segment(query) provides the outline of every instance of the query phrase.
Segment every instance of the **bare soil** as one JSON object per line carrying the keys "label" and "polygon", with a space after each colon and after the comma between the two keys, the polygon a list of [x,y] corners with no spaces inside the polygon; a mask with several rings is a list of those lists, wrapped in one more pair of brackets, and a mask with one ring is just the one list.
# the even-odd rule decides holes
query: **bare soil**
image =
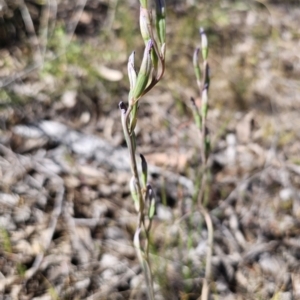
{"label": "bare soil", "polygon": [[[198,98],[192,64],[193,49],[200,44],[198,29],[200,25],[206,28],[210,44],[211,81],[208,123],[212,141],[211,172],[207,188],[207,207],[212,218],[215,232],[212,262],[211,299],[300,299],[300,155],[300,96],[299,25],[300,9],[298,1],[273,2],[215,1],[208,3],[193,1],[166,1],[168,5],[168,20],[167,69],[163,81],[150,93],[141,100],[137,133],[138,151],[144,154],[149,164],[150,180],[156,191],[157,207],[151,238],[151,255],[156,299],[199,299],[204,276],[207,245],[207,230],[203,216],[195,209],[194,197],[198,184],[201,164],[199,135],[192,119],[190,96]],[[146,299],[144,279],[132,243],[137,218],[129,191],[130,168],[121,126],[118,102],[127,99],[128,87],[126,71],[127,56],[135,49],[139,58],[142,52],[142,43],[138,28],[138,1],[78,1],[76,7],[68,0],[50,1],[50,8],[41,2],[28,0],[24,3],[3,1],[1,15],[0,83],[2,88],[0,100],[0,299]]]}

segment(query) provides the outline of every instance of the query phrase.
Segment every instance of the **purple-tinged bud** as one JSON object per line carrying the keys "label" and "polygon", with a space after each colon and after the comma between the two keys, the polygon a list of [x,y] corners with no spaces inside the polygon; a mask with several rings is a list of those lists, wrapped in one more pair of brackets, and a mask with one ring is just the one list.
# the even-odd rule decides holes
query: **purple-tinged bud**
{"label": "purple-tinged bud", "polygon": [[128,126],[127,122],[126,117],[127,108],[124,102],[122,100],[119,104],[119,107],[121,111],[121,119],[123,131],[124,135],[127,145],[130,145],[130,139],[128,130]]}
{"label": "purple-tinged bud", "polygon": [[150,220],[152,219],[155,213],[155,207],[156,201],[155,194],[153,190],[151,185],[149,183],[147,186],[148,194],[148,196],[150,203],[149,205],[148,216]]}
{"label": "purple-tinged bud", "polygon": [[166,45],[164,42],[161,47],[161,53],[163,58],[165,58],[166,49]]}
{"label": "purple-tinged bud", "polygon": [[135,177],[132,177],[130,181],[130,190],[132,198],[133,199],[136,211],[139,212],[139,197],[137,183]]}
{"label": "purple-tinged bud", "polygon": [[208,91],[207,86],[205,86],[202,92],[201,103],[201,114],[202,118],[206,118],[207,117],[208,105]]}
{"label": "purple-tinged bud", "polygon": [[201,116],[199,112],[199,110],[197,106],[194,98],[192,97],[191,96],[192,107],[193,105],[192,110],[193,114],[195,123],[198,129],[199,127],[200,131],[202,127],[202,121]]}
{"label": "purple-tinged bud", "polygon": [[140,3],[141,7],[146,8],[148,7],[148,1],[146,0],[140,0]]}
{"label": "purple-tinged bud", "polygon": [[132,96],[135,102],[136,101],[140,98],[140,97],[144,91],[147,86],[151,72],[152,69],[151,56],[150,52],[153,46],[152,40],[149,40],[145,48],[144,53],[143,59],[141,65],[137,78],[135,87],[134,88]]}
{"label": "purple-tinged bud", "polygon": [[208,42],[207,37],[203,28],[201,26],[200,30],[201,40],[201,44],[202,54],[203,60],[207,60],[208,54]]}
{"label": "purple-tinged bud", "polygon": [[147,163],[145,158],[141,153],[140,155],[141,160],[142,174],[142,182],[144,187],[146,187],[147,183],[148,172],[148,168]]}
{"label": "purple-tinged bud", "polygon": [[121,110],[122,114],[126,114],[127,108],[124,102],[122,101],[120,101],[119,104],[119,109]]}
{"label": "purple-tinged bud", "polygon": [[193,62],[194,70],[197,81],[198,82],[202,81],[201,80],[201,70],[199,64],[199,53],[200,49],[198,48],[196,48],[195,52],[194,50],[193,58]]}
{"label": "purple-tinged bud", "polygon": [[206,89],[208,90],[209,89],[210,81],[210,69],[209,65],[207,61],[205,61],[204,64],[204,70],[205,74],[203,75],[205,75],[204,80],[204,85],[203,89],[207,88]]}
{"label": "purple-tinged bud", "polygon": [[127,68],[128,66],[128,74],[130,85],[130,90],[134,90],[133,89],[136,83],[137,75],[134,66],[134,60],[135,52],[132,52],[130,56],[129,55],[128,63]]}
{"label": "purple-tinged bud", "polygon": [[156,28],[158,37],[161,45],[165,43],[166,39],[166,23],[165,19],[166,15],[165,6],[165,1],[163,0],[156,0]]}
{"label": "purple-tinged bud", "polygon": [[141,7],[140,8],[140,29],[142,37],[146,45],[151,38],[151,34],[150,32],[151,28],[151,24],[150,17],[148,9]]}

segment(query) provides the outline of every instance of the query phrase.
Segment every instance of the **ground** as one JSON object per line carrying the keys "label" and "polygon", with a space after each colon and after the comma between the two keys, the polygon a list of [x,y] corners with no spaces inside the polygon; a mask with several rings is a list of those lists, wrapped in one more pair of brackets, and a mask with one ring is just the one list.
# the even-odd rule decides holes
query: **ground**
{"label": "ground", "polygon": [[[300,7],[298,1],[209,1],[167,1],[167,51],[166,72],[162,82],[140,101],[137,141],[138,151],[144,154],[149,164],[150,180],[156,191],[157,205],[152,231],[150,249],[156,299],[198,299],[201,293],[206,261],[207,241],[207,227],[203,217],[194,204],[194,196],[198,185],[201,166],[199,133],[193,121],[190,98],[199,98],[192,63],[193,49],[200,45],[199,26],[205,27],[209,42],[209,60],[211,68],[208,123],[212,142],[211,171],[207,186],[206,205],[214,224],[214,241],[212,262],[211,299],[300,299],[299,224],[300,210],[300,124],[299,120],[300,98],[299,25]],[[67,0],[45,2],[28,0],[23,3],[1,1],[0,97],[0,299],[146,299],[144,279],[132,242],[137,218],[129,190],[130,169],[121,124],[118,103],[128,98],[127,60],[132,50],[136,51],[137,64],[141,60],[143,45],[138,26],[139,1],[78,0],[76,6]]]}

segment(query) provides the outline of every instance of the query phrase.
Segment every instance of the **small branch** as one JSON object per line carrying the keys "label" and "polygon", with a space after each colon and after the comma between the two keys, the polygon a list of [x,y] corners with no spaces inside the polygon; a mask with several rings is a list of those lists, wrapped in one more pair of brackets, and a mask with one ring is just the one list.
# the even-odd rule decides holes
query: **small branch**
{"label": "small branch", "polygon": [[37,63],[41,63],[43,59],[42,54],[42,50],[41,52],[39,41],[36,33],[35,30],[33,22],[27,7],[24,1],[25,0],[20,0],[21,5],[20,6],[20,11],[26,28],[27,32],[30,36],[30,40],[32,47],[35,52],[34,61]]}
{"label": "small branch", "polygon": [[40,266],[44,257],[45,252],[49,249],[54,233],[57,223],[58,217],[60,216],[62,209],[63,198],[64,192],[64,188],[63,183],[58,190],[56,195],[54,208],[52,212],[50,220],[48,229],[45,243],[43,248],[43,252],[38,254],[36,257],[34,262],[31,268],[26,271],[24,276],[27,281],[34,276],[39,269]]}
{"label": "small branch", "polygon": [[138,190],[139,206],[139,210],[138,227],[140,227],[142,223],[144,226],[144,201],[141,187],[140,180],[138,174],[136,159],[134,145],[134,140],[133,132],[129,132],[128,123],[129,125],[129,117],[132,110],[133,106],[129,106],[129,107],[126,112],[125,119],[123,126],[124,131],[127,136],[128,141],[128,145],[127,145],[129,150],[131,163],[131,167],[132,173],[136,181],[137,186]]}
{"label": "small branch", "polygon": [[45,53],[46,55],[47,44],[49,29],[49,25],[51,7],[50,0],[47,0],[47,5],[45,4],[43,5],[41,14],[40,23],[39,36],[40,44],[41,60],[42,64],[44,63]]}
{"label": "small branch", "polygon": [[[58,219],[61,213],[62,209],[63,198],[65,190],[64,188],[63,181],[59,176],[43,166],[42,164],[38,163],[32,159],[30,162],[32,162],[32,166],[40,172],[45,174],[49,177],[58,180],[58,186],[53,210],[50,219],[46,234],[43,238],[44,243],[43,248],[41,252],[37,254],[31,267],[25,273],[23,277],[17,276],[12,276],[7,278],[0,283],[0,292],[7,287],[15,284],[21,282],[24,278],[26,282],[33,277],[39,270],[45,255],[51,244],[56,227]],[[0,151],[10,156],[13,155],[17,158],[19,157],[9,149],[2,145],[0,145]]]}
{"label": "small branch", "polygon": [[208,232],[208,248],[206,256],[205,281],[204,279],[203,284],[201,296],[201,300],[208,300],[209,298],[209,293],[210,289],[209,286],[211,278],[211,262],[213,250],[213,238],[214,234],[213,225],[211,218],[208,212],[205,208],[200,202],[199,204],[199,209],[200,211],[203,215],[204,216]]}
{"label": "small branch", "polygon": [[[201,103],[200,112],[193,98],[191,98],[193,106],[194,115],[196,126],[198,127],[201,141],[201,161],[202,165],[201,170],[201,183],[197,197],[197,203],[199,211],[203,214],[206,224],[208,232],[208,248],[206,257],[205,278],[203,281],[202,292],[198,300],[208,300],[210,290],[209,285],[211,278],[211,260],[213,248],[213,224],[210,216],[203,204],[207,182],[208,162],[210,147],[210,143],[208,130],[206,126],[206,122],[208,107],[209,71],[209,67],[207,59],[208,53],[208,41],[203,28],[200,28],[201,43],[203,63],[203,73],[201,70],[198,60],[200,49],[199,47],[194,51],[193,62]],[[203,76],[201,83],[201,72]]]}

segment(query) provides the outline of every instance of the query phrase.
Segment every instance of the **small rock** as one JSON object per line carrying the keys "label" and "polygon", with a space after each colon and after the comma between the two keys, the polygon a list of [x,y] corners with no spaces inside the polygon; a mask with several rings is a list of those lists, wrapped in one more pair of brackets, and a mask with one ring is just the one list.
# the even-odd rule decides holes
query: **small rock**
{"label": "small rock", "polygon": [[114,81],[112,82],[119,81],[123,78],[123,74],[119,71],[117,70],[111,69],[103,65],[102,65],[100,66],[99,66],[98,70],[101,77],[109,81]]}
{"label": "small rock", "polygon": [[[52,160],[48,159],[44,159],[40,164],[42,165],[42,167],[46,169],[47,170],[48,170],[53,173],[58,174],[62,171],[62,168],[56,163]],[[44,172],[44,169],[42,169],[41,172]],[[39,170],[38,168],[37,166],[37,170]]]}
{"label": "small rock", "polygon": [[158,204],[156,210],[156,212],[158,219],[166,221],[171,221],[172,219],[172,212],[170,208],[164,205],[160,204]]}
{"label": "small rock", "polygon": [[117,227],[113,226],[106,228],[105,231],[104,235],[106,239],[109,239],[116,240],[124,238],[124,231]]}
{"label": "small rock", "polygon": [[22,206],[20,207],[16,207],[13,213],[13,217],[16,223],[26,222],[30,218],[31,214],[31,210],[29,206]]}
{"label": "small rock", "polygon": [[104,254],[103,254],[100,262],[101,268],[107,269],[108,268],[113,268],[117,263],[118,265],[119,261],[117,257],[111,254],[107,253],[106,253]]}
{"label": "small rock", "polygon": [[64,182],[66,186],[66,187],[71,188],[75,188],[79,187],[81,183],[79,179],[77,179],[79,178],[72,175],[69,175],[64,178]]}
{"label": "small rock", "polygon": [[237,154],[236,147],[236,138],[235,134],[228,134],[226,137],[226,141],[228,146],[226,151],[227,161],[228,165],[233,165],[235,163],[236,159],[236,152]]}
{"label": "small rock", "polygon": [[94,155],[98,151],[103,151],[104,153],[112,150],[108,145],[107,143],[102,140],[95,137],[96,136],[85,135],[81,135],[80,138],[73,142],[71,146],[73,151],[77,154],[82,155],[86,157],[90,157]]}
{"label": "small rock", "polygon": [[39,126],[44,133],[51,138],[56,139],[54,140],[59,140],[63,139],[68,130],[67,126],[64,125],[58,122],[45,120],[39,124]]}
{"label": "small rock", "polygon": [[106,204],[99,200],[94,200],[92,204],[92,214],[93,218],[99,219],[104,216],[108,213],[108,208]]}
{"label": "small rock", "polygon": [[53,298],[51,295],[47,294],[37,297],[32,298],[32,300],[52,300]]}
{"label": "small rock", "polygon": [[140,289],[143,284],[144,286],[144,278],[143,274],[139,274],[139,275],[133,277],[130,282],[130,287],[132,290],[139,289]]}
{"label": "small rock", "polygon": [[28,241],[24,240],[20,240],[14,247],[14,250],[18,252],[22,253],[22,255],[30,255],[35,254],[34,250]]}
{"label": "small rock", "polygon": [[288,291],[289,292],[280,292],[276,293],[276,297],[272,297],[275,299],[282,300],[293,300],[293,297],[292,292]]}
{"label": "small rock", "polygon": [[44,207],[47,203],[47,199],[46,195],[42,194],[41,194],[39,198],[38,196],[37,203],[40,207]]}
{"label": "small rock", "polygon": [[43,133],[42,130],[37,127],[25,125],[18,125],[14,127],[13,126],[12,132],[13,130],[13,133],[24,138],[37,139],[43,137]]}
{"label": "small rock", "polygon": [[208,247],[207,246],[207,241],[205,240],[201,240],[203,241],[200,241],[196,249],[195,253],[201,257],[204,257],[206,255]]}
{"label": "small rock", "polygon": [[111,240],[110,241],[111,248],[118,253],[119,257],[130,258],[128,259],[133,259],[136,257],[136,253],[134,247],[132,246],[132,242],[125,239],[118,239],[117,241]]}
{"label": "small rock", "polygon": [[66,91],[62,96],[61,101],[65,107],[70,108],[74,107],[76,103],[77,91]]}
{"label": "small rock", "polygon": [[262,291],[262,296],[263,294],[264,298],[269,299],[273,296],[276,291],[277,287],[275,283],[273,282],[271,282],[265,281],[264,284]]}
{"label": "small rock", "polygon": [[1,215],[0,218],[0,228],[3,228],[8,231],[11,231],[16,229],[16,226],[12,219],[11,215],[7,214],[3,215]]}
{"label": "small rock", "polygon": [[106,281],[111,279],[114,274],[114,271],[111,269],[107,269],[105,270],[101,273],[101,275],[102,279]]}
{"label": "small rock", "polygon": [[283,201],[287,201],[289,200],[293,197],[293,193],[292,189],[288,188],[285,188],[285,189],[280,190],[279,195],[281,200]]}
{"label": "small rock", "polygon": [[224,281],[219,280],[215,282],[215,287],[218,293],[227,293],[229,291],[228,286]]}
{"label": "small rock", "polygon": [[91,114],[87,111],[86,111],[82,113],[80,117],[80,123],[83,124],[87,124],[91,119]]}
{"label": "small rock", "polygon": [[263,272],[264,273],[270,275],[271,275],[276,278],[286,272],[286,268],[285,267],[284,262],[277,257],[272,256],[268,253],[263,253],[265,254],[262,254],[259,260],[259,264]]}
{"label": "small rock", "polygon": [[19,200],[19,196],[14,194],[0,193],[0,204],[12,207],[18,204]]}

